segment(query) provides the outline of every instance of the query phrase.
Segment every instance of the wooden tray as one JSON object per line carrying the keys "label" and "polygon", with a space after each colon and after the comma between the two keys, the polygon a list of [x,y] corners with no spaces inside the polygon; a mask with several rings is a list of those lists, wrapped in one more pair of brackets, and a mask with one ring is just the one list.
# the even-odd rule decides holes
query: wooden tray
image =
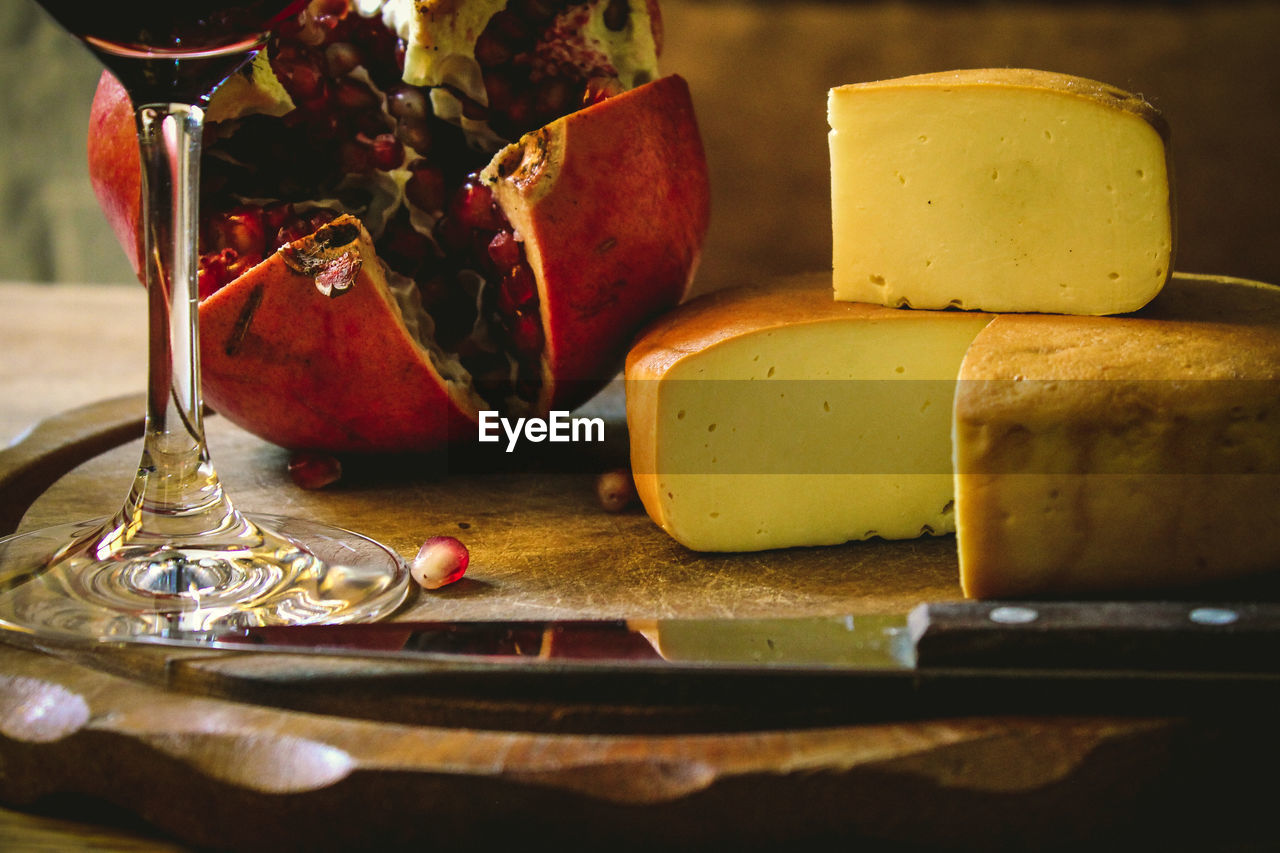
{"label": "wooden tray", "polygon": [[[741,698],[743,714],[672,712],[662,696],[638,699],[631,714],[593,706],[589,692],[558,701],[494,695],[441,696],[372,720],[370,696],[396,682],[394,664],[353,668],[349,660],[137,649],[90,656],[0,645],[0,798],[21,806],[55,795],[87,795],[128,810],[194,844],[238,849],[495,843],[694,849],[731,843],[748,850],[831,840],[983,850],[1067,847],[1101,837],[1175,849],[1196,843],[1222,849],[1264,833],[1263,791],[1245,771],[1280,757],[1268,710],[1231,708],[1196,718],[1112,716],[938,717],[854,725],[776,696],[763,703],[775,716],[754,715],[752,697]],[[524,455],[457,453],[430,459],[350,461],[338,488],[308,493],[288,483],[286,454],[215,418],[208,420],[210,442],[224,480],[242,508],[314,517],[360,530],[409,555],[431,534],[457,534],[473,552],[468,578],[443,590],[415,595],[400,618],[442,619],[798,615],[903,610],[921,601],[960,597],[950,538],[745,555],[699,555],[683,550],[653,526],[641,510],[610,516],[595,504],[594,475],[627,458],[616,387],[593,404],[611,419],[610,440],[595,450]],[[6,522],[26,529],[115,511],[136,462],[141,397],[102,403],[46,422],[19,445],[0,454],[0,501]],[[290,707],[309,683],[310,712]]]}

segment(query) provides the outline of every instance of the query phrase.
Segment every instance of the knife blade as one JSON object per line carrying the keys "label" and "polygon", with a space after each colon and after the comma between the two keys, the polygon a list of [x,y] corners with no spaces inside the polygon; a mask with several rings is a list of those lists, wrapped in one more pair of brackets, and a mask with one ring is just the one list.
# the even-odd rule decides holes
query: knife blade
{"label": "knife blade", "polygon": [[923,603],[907,613],[766,618],[697,618],[618,620],[431,621],[333,625],[254,626],[221,632],[175,633],[138,640],[299,653],[347,654],[490,663],[725,668],[772,671],[794,670],[855,671],[908,670],[918,672],[950,670],[1127,671],[1280,677],[1280,604],[1254,602],[1229,604],[1143,601],[1025,602],[950,601]]}
{"label": "knife blade", "polygon": [[[1087,714],[1162,715],[1271,713],[1280,701],[1280,604],[1260,603],[951,601],[922,604],[908,613],[763,619],[723,619],[391,622],[345,625],[261,626],[207,633],[173,632],[141,637],[103,638],[89,655],[100,665],[111,649],[194,650],[165,660],[162,681],[172,689],[311,712],[402,723],[557,732],[689,732],[792,728],[991,714]],[[128,654],[117,671],[139,666]],[[212,649],[246,654],[208,655]]]}

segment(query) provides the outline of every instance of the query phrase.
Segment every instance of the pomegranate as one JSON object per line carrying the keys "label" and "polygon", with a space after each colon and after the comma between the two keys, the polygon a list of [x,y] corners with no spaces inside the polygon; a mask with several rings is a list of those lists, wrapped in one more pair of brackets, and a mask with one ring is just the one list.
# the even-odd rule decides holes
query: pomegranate
{"label": "pomegranate", "polygon": [[[656,5],[635,0],[475,0],[313,0],[306,11],[274,37],[258,60],[219,89],[208,109],[202,177],[199,284],[205,397],[213,409],[263,438],[286,447],[334,452],[427,450],[477,438],[478,411],[489,409],[525,416],[574,407],[592,396],[614,374],[631,337],[643,323],[682,300],[696,268],[709,214],[707,170],[687,86],[680,77],[656,75],[660,28]],[[137,270],[139,266],[139,181],[131,105],[115,78],[103,75],[94,103],[89,144],[91,175],[101,204]]]}

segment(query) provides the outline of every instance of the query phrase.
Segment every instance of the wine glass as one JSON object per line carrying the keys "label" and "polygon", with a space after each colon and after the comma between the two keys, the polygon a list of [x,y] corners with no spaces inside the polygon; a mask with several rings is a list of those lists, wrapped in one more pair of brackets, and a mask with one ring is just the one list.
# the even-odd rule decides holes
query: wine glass
{"label": "wine glass", "polygon": [[275,24],[301,11],[306,0],[119,0],[113,3],[85,3],[81,0],[38,0],[56,21],[86,44],[124,84],[133,101],[143,166],[144,253],[149,315],[149,357],[146,423],[139,469],[121,509],[110,519],[66,524],[0,539],[0,626],[30,635],[98,638],[155,636],[214,637],[227,631],[255,625],[370,620],[390,614],[407,596],[409,575],[404,561],[391,550],[359,534],[307,520],[265,516],[246,518],[231,504],[210,461],[203,430],[198,356],[197,269],[198,176],[204,107],[215,88],[260,49]]}

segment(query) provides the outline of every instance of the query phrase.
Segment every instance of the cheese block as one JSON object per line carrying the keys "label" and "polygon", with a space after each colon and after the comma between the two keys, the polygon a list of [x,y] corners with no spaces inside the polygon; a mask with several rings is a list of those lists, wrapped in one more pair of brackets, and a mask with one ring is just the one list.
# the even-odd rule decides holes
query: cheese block
{"label": "cheese block", "polygon": [[1134,311],[1154,297],[1171,273],[1174,250],[1173,196],[1166,148],[1167,126],[1155,109],[1140,97],[1084,78],[1024,69],[983,69],[938,73],[838,87],[830,91],[828,106],[832,190],[833,284],[836,298],[898,307],[978,309],[995,312],[1051,312],[1099,316]]}
{"label": "cheese block", "polygon": [[1172,587],[1235,578],[1280,566],[1280,288],[1236,279],[1180,274],[1141,312],[1116,318],[895,309],[831,300],[826,274],[761,288],[721,291],[690,302],[653,324],[634,345],[626,365],[627,414],[636,487],[649,516],[676,540],[698,551],[747,551],[871,538],[905,538],[956,530],[962,590],[973,597],[1088,594]]}
{"label": "cheese block", "polygon": [[640,498],[651,517],[675,539],[695,551],[749,551],[803,545],[825,545],[873,537],[906,538],[954,530],[950,429],[952,401],[960,362],[974,336],[991,319],[988,315],[959,312],[905,312],[879,306],[832,301],[828,273],[789,281],[780,286],[717,292],[689,303],[665,316],[643,334],[628,356],[625,375],[633,473]]}
{"label": "cheese block", "polygon": [[977,336],[962,364],[955,416],[958,545],[962,587],[970,597],[1061,595],[1184,586],[1280,568],[1280,288],[1236,279],[1178,274],[1148,308],[1134,316],[1106,318],[1001,315]]}

